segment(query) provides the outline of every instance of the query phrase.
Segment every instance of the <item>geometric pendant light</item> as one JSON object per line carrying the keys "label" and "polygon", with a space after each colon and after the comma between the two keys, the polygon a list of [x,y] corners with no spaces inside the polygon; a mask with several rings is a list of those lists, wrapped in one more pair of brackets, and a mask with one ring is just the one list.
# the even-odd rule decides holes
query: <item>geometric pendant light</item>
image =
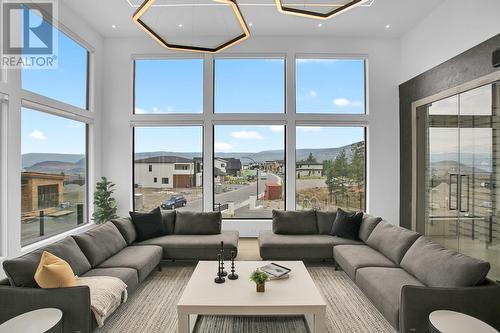
{"label": "geometric pendant light", "polygon": [[310,18],[321,19],[325,20],[342,13],[370,0],[351,0],[342,5],[338,6],[334,9],[330,11],[322,13],[323,12],[318,12],[297,8],[298,4],[294,5],[284,5],[282,0],[275,0],[276,5],[278,9],[281,13],[300,16],[306,17]]}
{"label": "geometric pendant light", "polygon": [[249,38],[250,34],[249,30],[238,6],[235,0],[210,0],[219,3],[226,4],[230,6],[242,30],[242,33],[228,41],[222,43],[215,47],[211,48],[193,45],[181,45],[169,42],[163,38],[146,24],[141,18],[144,14],[153,4],[156,0],[145,0],[143,4],[139,7],[132,17],[133,21],[155,40],[165,48],[184,51],[188,51],[210,53],[214,53],[219,52],[229,47],[239,43],[248,38]]}

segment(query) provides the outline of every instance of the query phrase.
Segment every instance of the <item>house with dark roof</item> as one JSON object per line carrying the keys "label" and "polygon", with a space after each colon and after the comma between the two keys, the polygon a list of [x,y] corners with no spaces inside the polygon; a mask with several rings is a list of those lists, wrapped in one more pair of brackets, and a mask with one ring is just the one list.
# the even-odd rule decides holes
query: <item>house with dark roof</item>
{"label": "house with dark roof", "polygon": [[135,177],[136,181],[135,185],[139,187],[160,188],[189,188],[197,186],[195,167],[194,160],[176,156],[157,156],[135,160]]}

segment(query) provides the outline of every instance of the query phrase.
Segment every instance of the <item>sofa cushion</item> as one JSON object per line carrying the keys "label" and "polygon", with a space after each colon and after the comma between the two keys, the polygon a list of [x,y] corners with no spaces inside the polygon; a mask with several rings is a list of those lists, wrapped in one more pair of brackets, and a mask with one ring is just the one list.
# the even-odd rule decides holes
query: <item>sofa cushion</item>
{"label": "sofa cushion", "polygon": [[359,240],[355,240],[336,236],[331,236],[332,238],[333,246],[344,245],[365,245],[365,243]]}
{"label": "sofa cushion", "polygon": [[152,238],[168,234],[163,222],[160,207],[157,207],[148,213],[138,212],[129,212],[131,218],[136,230],[137,234],[137,241],[141,241]]}
{"label": "sofa cushion", "polygon": [[91,269],[91,265],[86,257],[73,238],[67,237],[50,245],[36,250],[22,256],[4,261],[3,266],[5,272],[12,286],[23,287],[37,287],[34,276],[40,261],[43,252],[46,251],[51,253],[64,260],[69,264],[76,275],[81,275]]}
{"label": "sofa cushion", "polygon": [[111,222],[115,225],[122,235],[128,245],[132,244],[137,238],[137,233],[134,225],[131,218],[129,217],[122,217],[124,218],[119,218],[111,220]]}
{"label": "sofa cushion", "polygon": [[391,324],[394,328],[399,329],[399,310],[401,295],[401,290],[404,285],[423,286],[421,282],[401,268],[366,267],[358,270],[356,274],[356,284],[373,303],[377,308]]}
{"label": "sofa cushion", "polygon": [[260,231],[258,242],[259,241],[260,256],[264,259],[283,260],[300,260],[323,259],[332,259],[332,249],[334,245],[335,238],[328,235],[290,235],[276,234],[269,230]]}
{"label": "sofa cushion", "polygon": [[382,220],[374,229],[366,242],[369,245],[373,248],[379,251],[394,262],[394,263],[399,264],[407,251],[421,235],[419,233],[403,228],[396,226]]}
{"label": "sofa cushion", "polygon": [[383,219],[379,217],[375,217],[369,214],[364,213],[363,216],[359,232],[359,237],[363,242],[367,241],[370,235],[375,228],[381,220]]}
{"label": "sofa cushion", "polygon": [[176,213],[175,225],[174,230],[174,234],[181,235],[206,235],[221,234],[221,222],[222,216],[220,212],[194,212],[180,211]]}
{"label": "sofa cushion", "polygon": [[318,234],[318,229],[316,221],[316,213],[314,210],[300,211],[290,211],[272,210],[272,229],[275,234],[294,235],[311,235]]}
{"label": "sofa cushion", "polygon": [[166,234],[174,234],[176,215],[176,210],[163,210],[161,211],[162,217],[162,221],[164,225],[165,231],[166,229]]}
{"label": "sofa cushion", "polygon": [[349,276],[353,280],[355,280],[357,270],[364,267],[398,267],[392,261],[379,252],[366,245],[341,245],[333,247],[333,254],[336,262]]}
{"label": "sofa cushion", "polygon": [[110,222],[107,222],[84,233],[72,236],[74,238],[92,266],[95,267],[127,246],[127,243],[119,231],[114,224]]}
{"label": "sofa cushion", "polygon": [[333,222],[335,221],[336,216],[337,212],[335,211],[316,211],[316,219],[317,223],[318,233],[324,235],[329,235],[332,229]]}
{"label": "sofa cushion", "polygon": [[94,268],[82,275],[83,277],[104,276],[109,276],[118,278],[124,282],[127,286],[127,291],[130,292],[134,290],[137,286],[139,282],[138,279],[138,272],[134,269],[126,267],[116,267],[112,268]]}
{"label": "sofa cushion", "polygon": [[474,286],[483,282],[490,269],[490,263],[447,249],[425,237],[419,237],[406,253],[401,262],[401,267],[408,271],[429,287],[433,287],[456,288]]}
{"label": "sofa cushion", "polygon": [[362,212],[347,212],[338,207],[335,221],[332,226],[331,235],[349,239],[358,240],[359,231],[362,220],[363,214]]}
{"label": "sofa cushion", "polygon": [[99,268],[125,267],[132,268],[138,271],[139,282],[142,282],[160,262],[162,258],[162,248],[159,246],[148,245],[150,246],[128,246],[116,254],[102,262],[98,267]]}
{"label": "sofa cushion", "polygon": [[151,239],[136,244],[133,246],[152,245],[157,245],[162,247],[163,251],[163,259],[196,260],[216,260],[220,250],[222,240],[224,243],[224,258],[229,259],[232,251],[237,255],[239,235],[237,231],[228,230],[215,235],[168,235]]}

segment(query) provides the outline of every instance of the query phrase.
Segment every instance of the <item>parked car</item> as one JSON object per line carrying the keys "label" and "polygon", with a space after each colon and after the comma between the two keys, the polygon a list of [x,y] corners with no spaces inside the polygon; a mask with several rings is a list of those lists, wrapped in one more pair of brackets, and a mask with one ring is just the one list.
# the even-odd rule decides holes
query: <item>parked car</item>
{"label": "parked car", "polygon": [[164,209],[168,210],[169,209],[174,209],[178,207],[182,207],[186,206],[187,202],[186,198],[184,196],[180,195],[178,196],[173,196],[169,199],[165,201],[161,204],[161,208]]}

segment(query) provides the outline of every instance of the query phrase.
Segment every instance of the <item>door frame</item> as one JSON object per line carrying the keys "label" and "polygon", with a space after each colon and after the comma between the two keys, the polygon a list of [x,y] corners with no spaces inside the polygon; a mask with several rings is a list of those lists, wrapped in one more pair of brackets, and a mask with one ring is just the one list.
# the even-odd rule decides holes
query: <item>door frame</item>
{"label": "door frame", "polygon": [[411,229],[415,231],[417,230],[417,206],[419,202],[418,193],[418,181],[417,142],[417,109],[427,104],[455,95],[486,85],[493,83],[500,80],[500,70],[495,72],[454,87],[424,98],[415,101],[411,103],[411,144],[412,150],[411,154],[412,156],[411,167],[412,171],[411,194]]}

